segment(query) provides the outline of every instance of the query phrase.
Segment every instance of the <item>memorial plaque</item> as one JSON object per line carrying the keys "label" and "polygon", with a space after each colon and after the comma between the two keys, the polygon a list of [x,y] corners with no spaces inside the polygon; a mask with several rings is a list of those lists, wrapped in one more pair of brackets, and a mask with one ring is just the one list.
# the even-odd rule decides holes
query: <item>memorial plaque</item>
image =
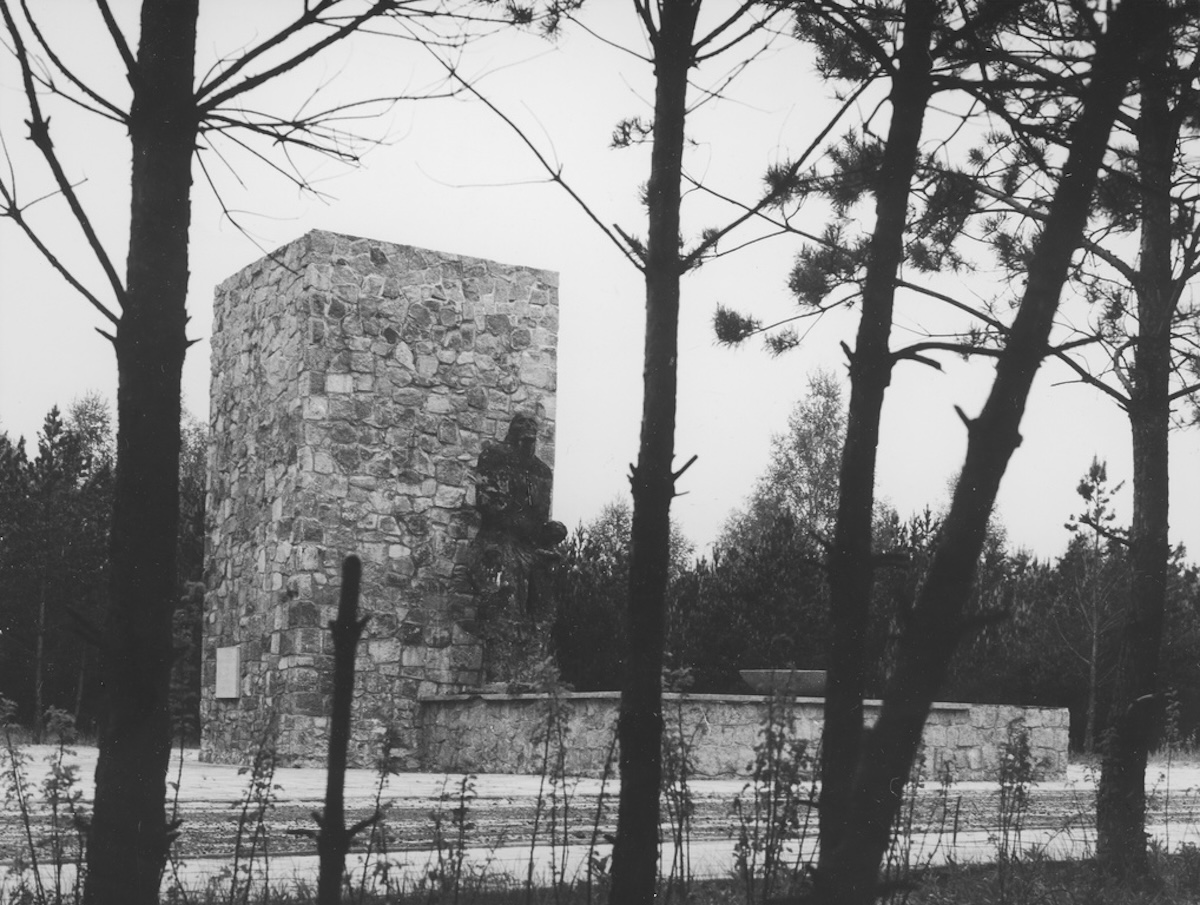
{"label": "memorial plaque", "polygon": [[216,678],[215,697],[221,699],[235,699],[239,697],[240,681],[240,648],[236,646],[216,648]]}

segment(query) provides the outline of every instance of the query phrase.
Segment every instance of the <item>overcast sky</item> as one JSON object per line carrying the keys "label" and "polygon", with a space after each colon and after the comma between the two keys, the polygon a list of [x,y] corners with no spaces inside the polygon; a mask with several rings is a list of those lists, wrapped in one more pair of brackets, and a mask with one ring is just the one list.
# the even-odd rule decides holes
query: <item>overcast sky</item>
{"label": "overcast sky", "polygon": [[[555,517],[573,526],[626,492],[628,463],[635,459],[641,398],[643,293],[638,274],[545,172],[511,130],[474,100],[408,102],[360,128],[388,142],[371,150],[357,170],[318,160],[299,161],[323,196],[314,199],[248,156],[229,156],[237,177],[211,152],[204,156],[225,200],[253,241],[228,222],[199,168],[196,172],[189,306],[193,338],[184,375],[184,403],[196,416],[207,420],[212,286],[268,251],[316,228],[555,270],[561,274]],[[851,311],[807,322],[801,348],[773,359],[756,342],[735,351],[716,346],[709,323],[718,302],[748,311],[770,323],[796,313],[785,282],[799,239],[783,237],[757,243],[708,264],[685,280],[680,349],[678,461],[699,455],[672,510],[686,534],[703,547],[764,471],[771,435],[782,430],[811,370],[825,366],[846,377],[840,342],[852,343],[857,318]],[[646,149],[610,150],[611,130],[621,118],[648,114],[652,72],[644,62],[570,26],[556,43],[514,34],[488,40],[466,55],[462,67],[556,165],[603,222],[644,234],[638,193],[649,169]],[[0,429],[32,440],[47,410],[93,390],[113,399],[116,369],[107,343],[94,332],[102,319],[44,264],[11,224],[0,221]],[[1019,447],[1002,488],[999,514],[1011,544],[1053,556],[1067,543],[1064,521],[1081,507],[1074,488],[1095,454],[1107,459],[1113,481],[1130,478],[1128,429],[1116,407],[1049,365],[1036,382]],[[807,146],[835,108],[804,50],[782,37],[718,99],[702,106],[689,122],[688,173],[725,196],[751,199],[759,191],[764,170]],[[976,414],[990,384],[991,365],[948,360],[942,373],[914,364],[900,366],[888,395],[879,460],[878,493],[903,513],[943,505],[965,449],[965,433],[953,406]],[[432,83],[437,70],[422,50],[393,40],[366,37],[293,74],[272,100],[294,108],[323,84],[333,98],[416,92]],[[128,207],[128,156],[119,127],[51,108],[55,140],[115,260],[123,260]],[[121,72],[92,4],[47,0],[36,5],[82,75],[122,98]],[[202,5],[200,72],[217,57],[271,31],[268,16],[294,3],[207,0]],[[47,193],[49,180],[26,142],[19,83],[7,55],[0,67],[0,123],[24,200]],[[1200,550],[1200,441],[1195,430],[1174,438],[1172,540]],[[87,260],[73,224],[56,198],[35,206],[39,224],[69,262]],[[588,22],[603,37],[643,50],[631,9],[615,2],[595,5]],[[685,200],[685,237],[733,217],[733,209],[695,191]],[[932,303],[908,299],[899,312],[897,343],[915,335],[919,325],[946,323]],[[938,286],[977,299],[998,290],[994,273],[944,279]],[[717,86],[730,65],[719,60],[695,73],[697,85]],[[115,3],[129,34],[136,33],[136,3]],[[97,291],[104,289],[93,264],[78,270]],[[1118,517],[1128,519],[1128,492],[1118,498]],[[819,229],[821,210],[804,214]]]}

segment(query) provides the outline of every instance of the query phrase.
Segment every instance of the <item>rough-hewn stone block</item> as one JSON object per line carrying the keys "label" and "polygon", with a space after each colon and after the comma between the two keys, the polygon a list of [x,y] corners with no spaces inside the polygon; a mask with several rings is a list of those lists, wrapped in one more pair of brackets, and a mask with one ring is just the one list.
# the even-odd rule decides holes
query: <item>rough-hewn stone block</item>
{"label": "rough-hewn stone block", "polygon": [[[605,773],[605,760],[614,753],[613,735],[619,702],[618,693],[563,694],[553,711],[547,695],[488,695],[423,697],[421,701],[421,768],[434,771],[539,772],[548,715],[558,713],[566,730],[566,768],[571,775],[599,776]],[[695,776],[708,778],[748,776],[753,768],[754,750],[769,712],[768,699],[758,696],[663,695],[668,739],[683,737],[687,742]],[[953,780],[997,780],[1001,749],[1009,739],[1009,727],[1059,721],[1066,710],[971,704],[934,704],[923,735],[925,778],[940,777],[945,770]],[[1065,729],[1052,733],[1040,728],[1030,733],[1031,758],[1037,780],[1063,779],[1067,772],[1067,739]],[[823,727],[823,700],[801,698],[786,706],[781,715],[794,727],[795,738],[809,742],[808,750],[815,753]],[[865,720],[872,723],[881,709],[878,701],[868,701],[865,706]]]}
{"label": "rough-hewn stone block", "polygon": [[487,442],[501,440],[514,413],[525,412],[539,419],[538,456],[553,464],[557,275],[550,272],[315,230],[235,274],[216,289],[212,341],[211,429],[205,658],[212,659],[218,646],[243,646],[242,699],[217,701],[211,691],[216,669],[207,659],[202,668],[203,758],[226,761],[247,760],[262,737],[264,720],[274,714],[280,755],[287,762],[319,761],[324,758],[325,690],[295,676],[279,682],[277,662],[316,654],[325,666],[326,623],[334,615],[343,556],[356,552],[365,562],[361,604],[366,612],[393,616],[391,637],[372,633],[363,660],[375,677],[356,697],[354,756],[378,741],[386,727],[415,740],[416,691],[455,691],[478,680],[478,643],[454,625],[475,615],[451,589],[463,547],[478,529],[470,471]]}

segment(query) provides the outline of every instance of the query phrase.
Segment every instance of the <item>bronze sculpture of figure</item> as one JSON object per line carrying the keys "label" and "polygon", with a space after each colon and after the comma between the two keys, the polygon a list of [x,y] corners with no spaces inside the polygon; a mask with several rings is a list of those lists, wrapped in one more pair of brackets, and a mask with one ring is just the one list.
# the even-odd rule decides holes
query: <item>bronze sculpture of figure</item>
{"label": "bronze sculpture of figure", "polygon": [[484,682],[518,681],[548,657],[548,628],[554,614],[552,575],[558,557],[553,548],[566,537],[566,526],[549,518],[552,488],[552,469],[536,455],[537,421],[531,415],[519,414],[512,419],[504,442],[489,444],[481,454],[476,469],[476,506],[481,518],[472,571],[479,609],[478,620],[484,635]]}

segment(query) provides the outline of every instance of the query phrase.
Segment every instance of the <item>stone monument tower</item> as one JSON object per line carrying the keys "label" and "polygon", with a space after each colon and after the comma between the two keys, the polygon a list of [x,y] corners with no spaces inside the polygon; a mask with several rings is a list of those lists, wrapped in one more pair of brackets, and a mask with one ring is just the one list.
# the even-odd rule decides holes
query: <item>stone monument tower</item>
{"label": "stone monument tower", "polygon": [[335,616],[343,557],[354,552],[363,560],[361,611],[371,617],[359,648],[352,757],[366,763],[377,753],[382,734],[392,732],[400,759],[415,768],[419,696],[474,686],[480,681],[483,653],[476,622],[478,597],[463,589],[481,519],[476,504],[477,465],[483,452],[504,441],[512,423],[535,425],[537,457],[553,466],[558,299],[556,273],[314,230],[234,275],[216,289],[213,326],[207,558],[202,685],[203,759],[241,761],[270,733],[285,764],[324,759],[332,649],[326,625]]}

